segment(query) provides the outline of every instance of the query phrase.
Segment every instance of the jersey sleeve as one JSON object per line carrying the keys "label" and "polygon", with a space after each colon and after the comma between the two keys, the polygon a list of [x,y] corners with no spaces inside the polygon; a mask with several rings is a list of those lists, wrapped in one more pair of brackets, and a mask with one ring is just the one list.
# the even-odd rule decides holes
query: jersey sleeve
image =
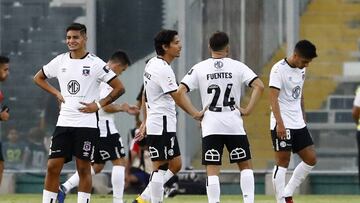
{"label": "jersey sleeve", "polygon": [[112,89],[107,83],[103,83],[103,81],[100,85],[100,99],[105,98],[112,90]]}
{"label": "jersey sleeve", "polygon": [[280,72],[278,67],[273,67],[270,73],[269,82],[269,87],[275,88],[280,90],[281,88],[281,77]]}
{"label": "jersey sleeve", "polygon": [[102,82],[108,83],[115,78],[116,78],[116,74],[107,66],[105,62],[102,61],[97,64],[98,71],[97,74],[98,79]]}
{"label": "jersey sleeve", "polygon": [[176,91],[178,87],[178,84],[177,86],[175,75],[173,71],[170,67],[168,67],[160,74],[158,80],[159,80],[159,84],[161,88],[165,94]]}
{"label": "jersey sleeve", "polygon": [[181,84],[185,85],[188,91],[192,91],[198,88],[199,84],[198,86],[197,73],[193,66],[189,71],[184,77],[181,82]]}
{"label": "jersey sleeve", "polygon": [[359,107],[360,107],[360,87],[358,87],[356,91],[355,98],[353,104],[354,106]]}
{"label": "jersey sleeve", "polygon": [[47,64],[43,66],[42,70],[44,74],[47,78],[52,78],[57,77],[57,73],[60,66],[61,56],[58,56],[53,59]]}
{"label": "jersey sleeve", "polygon": [[242,82],[246,84],[247,86],[251,86],[251,83],[257,78],[259,77],[247,66],[245,64],[244,67],[245,65],[242,79]]}

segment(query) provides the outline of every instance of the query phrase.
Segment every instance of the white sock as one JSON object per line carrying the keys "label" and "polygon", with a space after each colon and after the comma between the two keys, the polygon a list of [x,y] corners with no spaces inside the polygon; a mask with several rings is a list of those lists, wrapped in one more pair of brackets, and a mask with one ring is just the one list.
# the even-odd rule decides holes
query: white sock
{"label": "white sock", "polygon": [[245,169],[241,171],[240,184],[241,189],[242,191],[244,203],[254,203],[254,193],[255,189],[254,176],[253,170],[249,169]]}
{"label": "white sock", "polygon": [[[143,192],[142,192],[140,196],[141,196],[141,198],[147,201],[150,201],[151,196],[150,191],[150,186],[149,183]],[[170,170],[167,170],[167,171],[159,169],[158,172],[159,173],[163,175],[164,175],[164,179],[164,183],[166,183],[173,175],[169,178],[167,177],[169,177],[170,173],[173,174]],[[169,171],[169,174],[167,174],[168,172]],[[165,180],[167,178],[169,179]]]}
{"label": "white sock", "polygon": [[220,186],[219,177],[217,176],[208,176],[207,179],[207,183],[206,187],[208,200],[208,203],[219,203],[220,201]]}
{"label": "white sock", "polygon": [[[77,171],[76,173],[71,176],[66,182],[62,184],[65,188],[66,189],[65,193],[67,193],[71,191],[71,189],[72,189],[78,186],[79,184],[79,176]],[[91,174],[92,176],[95,175],[95,172],[93,168],[91,166]]]}
{"label": "white sock", "polygon": [[305,179],[309,173],[314,167],[309,165],[304,162],[302,162],[298,164],[298,165],[295,169],[291,178],[285,188],[284,193],[284,197],[294,196],[293,195],[293,194],[295,190]]}
{"label": "white sock", "polygon": [[164,178],[163,174],[162,174],[158,172],[153,172],[150,183],[149,182],[150,186],[151,202],[152,203],[162,203],[163,199],[164,188],[163,187],[164,182]]}
{"label": "white sock", "polygon": [[57,199],[57,193],[51,192],[44,189],[43,192],[43,198],[42,203],[55,203]]}
{"label": "white sock", "polygon": [[89,193],[82,192],[78,192],[78,196],[77,203],[90,203],[90,198],[91,194]]}
{"label": "white sock", "polygon": [[284,202],[284,198],[283,194],[285,186],[285,179],[287,168],[282,167],[280,166],[276,166],[275,164],[272,177],[273,186],[277,203],[282,203]]}
{"label": "white sock", "polygon": [[113,203],[123,203],[124,181],[125,183],[125,167],[123,166],[113,166],[112,171],[111,179],[113,191]]}

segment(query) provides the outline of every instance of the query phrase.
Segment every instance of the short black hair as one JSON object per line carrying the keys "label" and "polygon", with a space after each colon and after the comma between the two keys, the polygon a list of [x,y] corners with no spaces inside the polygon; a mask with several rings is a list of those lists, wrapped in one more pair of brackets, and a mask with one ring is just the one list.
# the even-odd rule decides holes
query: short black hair
{"label": "short black hair", "polygon": [[209,40],[209,45],[211,49],[211,50],[215,51],[219,51],[225,48],[229,43],[229,38],[227,34],[224,32],[218,31],[214,33],[213,33]]}
{"label": "short black hair", "polygon": [[294,52],[298,53],[301,57],[303,57],[307,59],[312,59],[316,57],[317,57],[316,50],[316,48],[314,44],[307,40],[300,40],[300,41],[296,43],[295,47]]}
{"label": "short black hair", "polygon": [[66,32],[71,31],[69,30],[73,30],[80,31],[81,34],[86,34],[87,30],[86,26],[84,24],[78,23],[73,23],[67,27]]}
{"label": "short black hair", "polygon": [[131,65],[131,62],[126,52],[121,50],[118,50],[112,54],[110,58],[111,61],[117,61],[123,64],[124,65]]}
{"label": "short black hair", "polygon": [[157,54],[161,56],[162,56],[165,54],[165,50],[163,49],[162,45],[170,45],[171,42],[174,38],[174,36],[178,35],[178,32],[174,30],[162,30],[155,36],[154,41],[154,46]]}
{"label": "short black hair", "polygon": [[1,56],[0,54],[0,64],[7,64],[11,61],[10,60],[8,57],[4,56]]}

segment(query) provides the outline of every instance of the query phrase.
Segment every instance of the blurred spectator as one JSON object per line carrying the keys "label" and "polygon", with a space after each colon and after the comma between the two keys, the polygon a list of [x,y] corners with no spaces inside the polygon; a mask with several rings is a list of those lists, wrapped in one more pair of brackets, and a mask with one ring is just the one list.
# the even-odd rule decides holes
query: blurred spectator
{"label": "blurred spectator", "polygon": [[358,173],[359,185],[360,183],[360,125],[359,121],[360,115],[360,86],[359,86],[356,91],[356,95],[353,103],[352,116],[357,126],[357,132],[356,137],[358,149]]}
{"label": "blurred spectator", "polygon": [[35,128],[31,128],[27,136],[27,145],[25,149],[26,150],[25,157],[25,167],[28,169],[45,169],[47,159],[47,155],[48,153],[44,143],[46,134],[43,130],[38,127],[33,127]]}
{"label": "blurred spectator", "polygon": [[3,145],[3,151],[5,163],[6,163],[5,168],[8,169],[23,169],[24,167],[24,161],[25,147],[25,143],[20,140],[19,139],[19,135],[18,131],[14,128],[11,128],[8,133],[7,138],[8,139]]}

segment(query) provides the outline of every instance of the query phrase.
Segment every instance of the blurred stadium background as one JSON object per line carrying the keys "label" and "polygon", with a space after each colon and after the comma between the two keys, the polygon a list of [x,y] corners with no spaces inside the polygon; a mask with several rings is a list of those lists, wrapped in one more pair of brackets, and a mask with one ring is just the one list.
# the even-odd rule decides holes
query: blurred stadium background
{"label": "blurred stadium background", "polygon": [[[65,28],[74,21],[87,24],[89,37],[88,49],[106,61],[109,55],[118,48],[128,52],[134,64],[120,77],[126,88],[126,93],[118,102],[134,103],[142,82],[142,76],[145,60],[154,55],[153,46],[153,36],[162,28],[177,29],[181,38],[183,46],[181,57],[174,62],[174,70],[180,80],[194,63],[208,57],[207,40],[214,31],[221,30],[229,33],[231,42],[231,57],[243,61],[257,73],[266,85],[271,66],[290,52],[297,40],[307,38],[317,46],[319,56],[310,64],[304,89],[308,124],[317,148],[318,162],[316,169],[298,191],[303,194],[360,194],[357,170],[357,161],[356,128],[352,121],[351,110],[355,90],[360,81],[360,0],[182,0],[176,1],[164,0],[0,0],[0,54],[10,56],[10,78],[0,86],[6,98],[3,103],[11,108],[11,120],[1,124],[1,140],[4,144],[9,138],[8,134],[16,129],[19,145],[29,150],[28,140],[41,140],[50,136],[55,126],[57,115],[57,104],[55,99],[34,85],[31,78],[40,68],[58,54],[67,51],[65,40]],[[254,167],[256,171],[256,194],[272,194],[272,188],[270,178],[273,165],[273,156],[269,131],[269,107],[267,90],[263,96],[255,112],[244,121],[252,148]],[[16,151],[10,155],[15,159],[20,157],[21,163],[5,162],[5,171],[0,193],[34,193],[41,192],[45,168],[46,156],[39,154],[36,160],[22,160],[23,152]],[[184,168],[195,168],[191,171],[183,170],[182,174],[195,173],[200,177],[204,175],[200,157],[201,141],[199,125],[179,110],[178,115],[178,136],[183,156]],[[232,194],[239,192],[238,182],[239,178],[235,167],[229,164],[224,153],[224,172],[221,177],[223,193]],[[130,129],[135,126],[134,118],[126,115],[118,115],[117,123],[122,135],[127,139]],[[65,165],[64,177],[74,171],[74,163]],[[108,173],[98,178],[99,182],[108,184]],[[200,107],[200,99],[197,93],[190,95]],[[43,129],[44,133],[34,132],[34,126]],[[294,156],[291,166],[300,161]]]}

